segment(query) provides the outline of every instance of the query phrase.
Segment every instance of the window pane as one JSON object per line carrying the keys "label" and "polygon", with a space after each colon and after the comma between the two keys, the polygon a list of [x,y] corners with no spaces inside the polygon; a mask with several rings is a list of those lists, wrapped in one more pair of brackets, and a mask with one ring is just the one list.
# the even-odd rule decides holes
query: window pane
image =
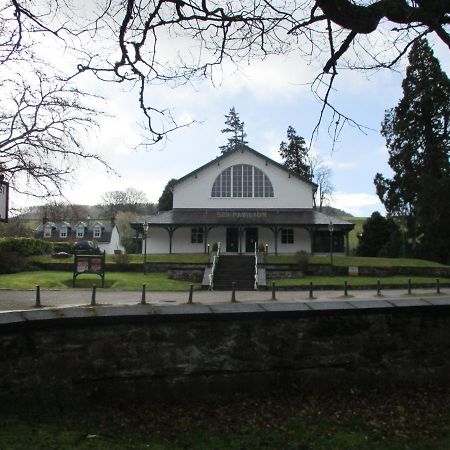
{"label": "window pane", "polygon": [[254,197],[264,197],[264,175],[260,169],[254,168]]}
{"label": "window pane", "polygon": [[243,165],[243,197],[252,197],[252,166],[248,165]]}
{"label": "window pane", "polygon": [[233,197],[242,197],[242,165],[236,165],[234,166],[233,167]]}
{"label": "window pane", "polygon": [[274,197],[274,193],[273,189],[272,184],[269,179],[265,174],[264,177],[264,190],[265,188],[264,196],[267,197]]}
{"label": "window pane", "polygon": [[274,197],[274,193],[272,184],[267,176],[259,169],[253,166],[246,164],[238,164],[224,170],[216,179],[212,187],[211,193],[211,197],[233,197],[237,198],[246,197]]}

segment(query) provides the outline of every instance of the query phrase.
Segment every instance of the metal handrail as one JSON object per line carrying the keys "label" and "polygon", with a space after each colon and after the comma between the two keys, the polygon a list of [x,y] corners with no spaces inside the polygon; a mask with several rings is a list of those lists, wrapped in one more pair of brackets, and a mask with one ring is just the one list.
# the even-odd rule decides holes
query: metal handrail
{"label": "metal handrail", "polygon": [[258,288],[258,259],[257,248],[257,244],[255,241],[255,252],[254,250],[255,258],[255,273],[254,280],[255,278],[254,285],[254,289],[257,290]]}
{"label": "metal handrail", "polygon": [[220,255],[220,241],[218,244],[216,255],[213,256],[213,261],[211,271],[209,275],[209,290],[213,290],[214,285],[213,287],[214,274],[216,266],[216,265],[218,262]]}

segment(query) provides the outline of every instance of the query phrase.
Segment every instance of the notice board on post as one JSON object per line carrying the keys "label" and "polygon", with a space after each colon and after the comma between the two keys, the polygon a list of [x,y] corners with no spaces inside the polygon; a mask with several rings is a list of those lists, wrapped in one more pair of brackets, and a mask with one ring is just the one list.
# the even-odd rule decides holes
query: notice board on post
{"label": "notice board on post", "polygon": [[74,256],[73,283],[72,284],[75,288],[75,282],[77,277],[82,274],[95,274],[100,276],[102,280],[102,288],[104,287],[105,269],[105,251],[101,254],[92,255],[76,254]]}
{"label": "notice board on post", "polygon": [[8,212],[9,192],[9,184],[1,179],[0,180],[0,222],[8,222]]}

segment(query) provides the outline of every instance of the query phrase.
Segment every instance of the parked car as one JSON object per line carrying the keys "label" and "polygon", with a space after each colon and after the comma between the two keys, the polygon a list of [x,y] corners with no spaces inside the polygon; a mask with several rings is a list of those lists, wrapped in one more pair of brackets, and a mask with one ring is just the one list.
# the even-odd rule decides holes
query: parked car
{"label": "parked car", "polygon": [[78,254],[97,254],[101,253],[99,248],[94,242],[90,241],[82,240],[84,241],[79,241],[74,244],[72,248],[72,252]]}
{"label": "parked car", "polygon": [[58,252],[56,252],[52,254],[53,259],[54,258],[58,258],[62,259],[65,258],[69,258],[73,256],[72,254],[62,251]]}

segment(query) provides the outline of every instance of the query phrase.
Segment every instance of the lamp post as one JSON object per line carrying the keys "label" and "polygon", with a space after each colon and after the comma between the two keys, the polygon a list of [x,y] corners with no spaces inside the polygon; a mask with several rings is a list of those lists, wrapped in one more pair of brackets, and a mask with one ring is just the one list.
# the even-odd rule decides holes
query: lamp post
{"label": "lamp post", "polygon": [[144,268],[143,266],[144,275],[146,275],[147,271],[147,237],[148,229],[149,225],[146,220],[145,220],[143,224],[143,229],[144,249]]}
{"label": "lamp post", "polygon": [[334,225],[332,221],[330,221],[328,226],[330,235],[330,259],[331,271],[333,275],[333,237]]}

